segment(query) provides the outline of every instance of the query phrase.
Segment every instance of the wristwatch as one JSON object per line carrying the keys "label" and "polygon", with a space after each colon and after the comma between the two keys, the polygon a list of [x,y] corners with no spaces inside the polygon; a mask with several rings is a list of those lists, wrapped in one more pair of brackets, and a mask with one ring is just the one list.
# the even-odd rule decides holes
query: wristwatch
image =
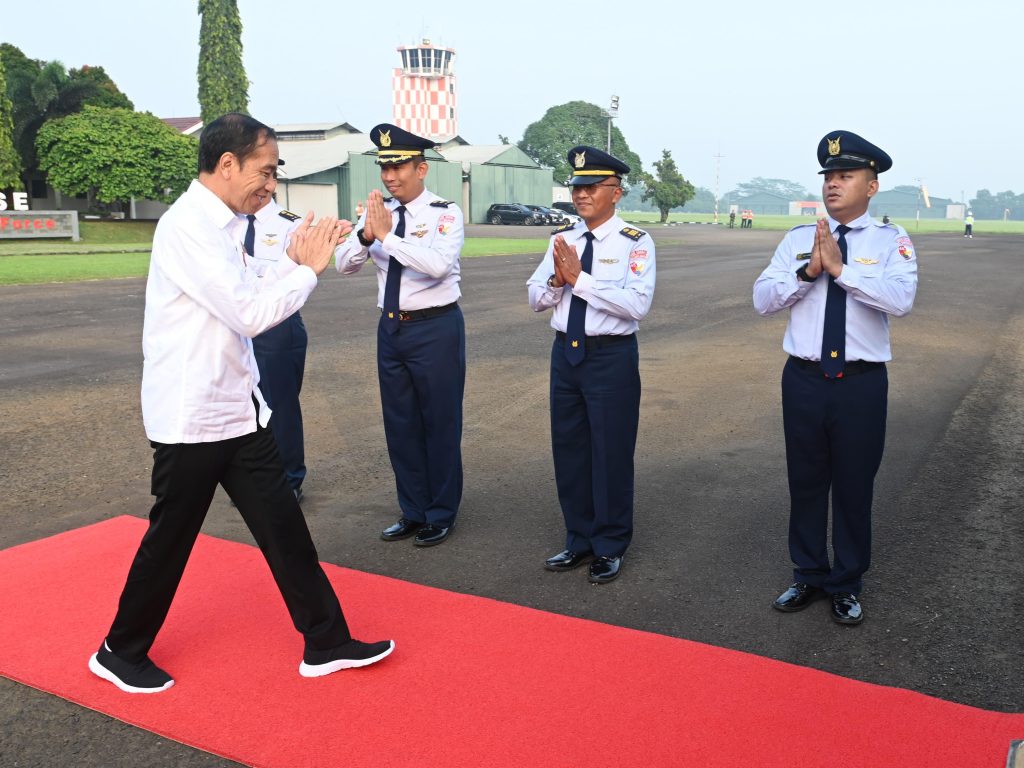
{"label": "wristwatch", "polygon": [[356,234],[358,240],[363,246],[368,247],[372,245],[374,241],[372,240],[368,240],[364,238],[364,229],[359,229]]}
{"label": "wristwatch", "polygon": [[810,283],[815,281],[818,277],[810,277],[807,273],[807,265],[805,264],[798,269],[795,273],[799,281],[806,282]]}
{"label": "wristwatch", "polygon": [[547,286],[555,289],[563,287],[555,283],[555,275],[553,274],[547,279]]}

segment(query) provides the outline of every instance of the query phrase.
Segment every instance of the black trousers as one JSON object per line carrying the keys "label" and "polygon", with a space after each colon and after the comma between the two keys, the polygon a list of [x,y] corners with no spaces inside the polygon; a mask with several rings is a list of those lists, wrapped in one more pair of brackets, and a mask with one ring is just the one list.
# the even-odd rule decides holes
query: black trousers
{"label": "black trousers", "polygon": [[453,525],[459,510],[463,489],[463,469],[461,449],[466,362],[464,317],[460,308],[456,307],[446,313],[421,320],[402,322],[397,333],[389,334],[380,322],[378,329],[377,363],[386,441],[395,476],[398,499],[402,517],[418,522],[444,527]]}
{"label": "black trousers", "polygon": [[163,624],[218,484],[230,494],[268,563],[296,629],[304,635],[307,649],[326,650],[351,639],[341,606],[321,566],[302,513],[289,486],[270,429],[260,428],[255,433],[227,440],[193,444],[151,444],[155,450],[151,490],[156,500],[150,512],[150,523],[131,566],[107,640],[110,649],[129,662],[141,661],[148,653]]}
{"label": "black trousers", "polygon": [[566,548],[576,552],[593,552],[596,556],[617,557],[624,555],[632,539],[634,503],[634,456],[638,430],[641,389],[636,335],[588,337],[585,358],[578,366],[571,366],[565,356],[564,335],[558,335],[552,347],[551,356],[550,405],[552,445],[557,491],[566,527]]}
{"label": "black trousers", "polygon": [[[832,594],[840,592],[860,593],[863,576],[870,566],[873,483],[883,455],[886,427],[888,382],[886,366],[838,379],[826,379],[816,366],[802,367],[790,358],[782,375],[782,397],[788,474],[791,499],[789,547],[794,566],[794,580],[817,586]],[[830,495],[832,516],[832,546],[834,558],[830,563],[827,545]]]}
{"label": "black trousers", "polygon": [[260,374],[259,387],[273,413],[270,424],[290,486],[294,489],[301,487],[306,476],[303,427],[300,399],[308,341],[307,333],[301,315],[297,312],[277,326],[253,338],[253,350]]}

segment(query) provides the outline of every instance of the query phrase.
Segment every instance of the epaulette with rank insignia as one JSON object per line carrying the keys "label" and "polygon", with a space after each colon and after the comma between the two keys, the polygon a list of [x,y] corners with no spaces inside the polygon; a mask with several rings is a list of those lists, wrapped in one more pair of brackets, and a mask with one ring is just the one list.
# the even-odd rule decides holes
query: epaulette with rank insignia
{"label": "epaulette with rank insignia", "polygon": [[551,235],[559,234],[573,229],[577,225],[573,222],[569,222],[551,231]]}
{"label": "epaulette with rank insignia", "polygon": [[623,235],[632,240],[637,241],[647,234],[646,232],[630,227],[626,227],[619,231]]}
{"label": "epaulette with rank insignia", "polygon": [[441,200],[434,200],[429,205],[433,207],[437,207],[446,208],[453,203],[451,201]]}
{"label": "epaulette with rank insignia", "polygon": [[298,214],[294,213],[287,210],[282,210],[277,214],[289,221],[294,221],[299,219],[302,217]]}

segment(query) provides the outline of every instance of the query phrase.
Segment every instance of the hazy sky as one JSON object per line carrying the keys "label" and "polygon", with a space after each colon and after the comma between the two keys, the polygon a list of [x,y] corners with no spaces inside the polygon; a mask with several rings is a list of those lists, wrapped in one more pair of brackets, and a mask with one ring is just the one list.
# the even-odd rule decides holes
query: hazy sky
{"label": "hazy sky", "polygon": [[[613,93],[621,98],[618,126],[647,169],[668,148],[689,181],[715,191],[722,193],[756,176],[791,179],[819,192],[815,148],[823,134],[841,128],[856,132],[890,152],[895,166],[881,178],[883,190],[922,179],[932,196],[970,199],[979,188],[1024,193],[1020,139],[1023,110],[1020,89],[1024,4],[1014,0],[779,3],[749,0],[702,3],[516,2],[363,2],[238,0],[252,115],[270,124],[345,121],[364,131],[391,118],[391,71],[399,64],[398,45],[417,43],[423,37],[456,50],[460,135],[475,144],[496,144],[500,133],[514,141],[551,106],[579,99],[606,107]],[[0,23],[0,41],[15,44],[30,58],[61,60],[66,66],[101,65],[138,108],[162,117],[199,115],[196,78],[199,22],[196,0],[125,2],[48,0],[44,15],[19,2],[25,13],[6,13]]]}

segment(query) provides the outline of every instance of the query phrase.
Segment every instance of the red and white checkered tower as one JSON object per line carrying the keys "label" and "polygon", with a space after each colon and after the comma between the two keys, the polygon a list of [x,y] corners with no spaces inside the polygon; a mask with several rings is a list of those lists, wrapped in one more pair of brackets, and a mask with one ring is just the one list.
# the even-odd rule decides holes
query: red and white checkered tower
{"label": "red and white checkered tower", "polygon": [[457,113],[456,80],[452,65],[455,54],[453,49],[434,46],[427,38],[419,45],[397,47],[402,59],[402,67],[393,70],[393,124],[420,136],[442,142],[457,135]]}

